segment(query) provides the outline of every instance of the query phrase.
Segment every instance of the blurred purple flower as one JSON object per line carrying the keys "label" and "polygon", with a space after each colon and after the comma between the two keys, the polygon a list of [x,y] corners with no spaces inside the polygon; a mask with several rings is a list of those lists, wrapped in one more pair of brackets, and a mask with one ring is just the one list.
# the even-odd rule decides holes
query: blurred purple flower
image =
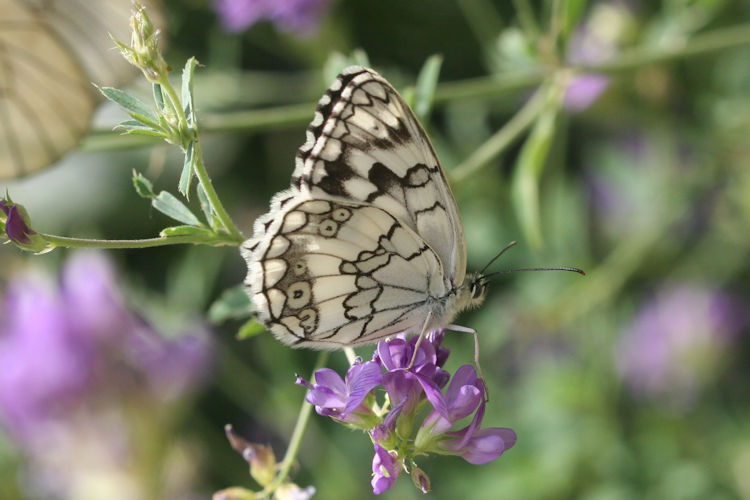
{"label": "blurred purple flower", "polygon": [[658,293],[637,315],[632,323],[623,330],[615,351],[616,365],[621,377],[636,395],[649,398],[666,396],[672,402],[684,405],[693,399],[701,383],[712,376],[719,367],[720,358],[742,329],[749,325],[748,312],[739,301],[727,293],[691,285],[680,285],[667,288]]}
{"label": "blurred purple flower", "polygon": [[28,237],[36,233],[29,228],[22,215],[17,205],[10,203],[5,200],[0,200],[0,209],[6,215],[5,226],[5,231],[8,238],[13,242],[17,244],[30,244],[32,240]]}
{"label": "blurred purple flower", "polygon": [[567,109],[574,112],[580,112],[591,106],[600,96],[605,91],[609,84],[609,78],[603,75],[596,73],[588,73],[575,77],[567,87],[563,101],[563,106]]}
{"label": "blurred purple flower", "polygon": [[229,31],[235,32],[242,31],[261,20],[267,20],[273,23],[283,31],[308,33],[317,29],[321,18],[328,6],[328,0],[214,0],[213,5],[215,10],[218,14],[224,27]]}
{"label": "blurred purple flower", "polygon": [[[372,486],[375,494],[381,494],[393,485],[402,466],[408,462],[410,470],[419,470],[420,477],[414,479],[415,485],[423,491],[429,490],[429,478],[413,463],[416,456],[431,453],[458,455],[474,464],[482,464],[497,458],[514,444],[517,438],[512,430],[503,428],[480,429],[485,407],[485,385],[471,365],[465,365],[459,368],[444,395],[442,390],[450,380],[450,373],[442,369],[450,352],[441,346],[445,333],[441,331],[429,333],[414,354],[418,337],[406,340],[403,335],[379,343],[373,355],[373,360],[365,363],[357,362],[350,368],[345,381],[330,369],[317,370],[315,386],[299,378],[298,383],[310,389],[306,400],[316,406],[317,412],[368,432],[375,445]],[[414,420],[428,401],[433,410],[424,421],[413,439]],[[376,404],[374,392],[381,384],[388,396],[382,407]],[[455,424],[473,413],[474,417],[469,425],[459,431],[450,431]],[[414,365],[407,370],[413,357]]]}
{"label": "blurred purple flower", "polygon": [[[591,29],[585,24],[572,35],[567,47],[566,62],[575,66],[583,66],[599,64],[611,58],[616,52],[616,47],[611,40],[603,40],[597,35],[597,31]],[[609,77],[599,73],[584,73],[574,77],[568,85],[563,101],[563,106],[570,111],[577,112],[583,111],[592,105],[608,87],[610,81]]]}
{"label": "blurred purple flower", "polygon": [[[79,252],[71,256],[63,266],[59,287],[48,276],[28,272],[16,275],[7,288],[2,306],[4,320],[0,327],[0,420],[20,442],[46,425],[64,418],[91,399],[124,397],[123,391],[142,392],[144,384],[155,397],[172,397],[178,392],[182,392],[205,375],[210,356],[207,332],[197,327],[192,334],[167,340],[137,316],[126,309],[117,290],[115,273],[109,261],[101,254],[93,252]],[[135,379],[137,387],[129,386]]]}

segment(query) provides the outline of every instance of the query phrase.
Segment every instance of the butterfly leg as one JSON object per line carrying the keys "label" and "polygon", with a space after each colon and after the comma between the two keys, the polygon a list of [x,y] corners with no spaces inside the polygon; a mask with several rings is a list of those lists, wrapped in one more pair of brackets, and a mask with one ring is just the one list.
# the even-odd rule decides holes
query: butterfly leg
{"label": "butterfly leg", "polygon": [[474,338],[474,361],[478,371],[479,375],[483,382],[485,395],[485,402],[489,402],[490,398],[489,391],[487,386],[485,382],[485,378],[479,360],[479,353],[480,349],[477,331],[471,328],[451,324],[446,327],[446,329],[464,333],[469,333],[473,334]]}
{"label": "butterfly leg", "polygon": [[416,360],[418,350],[423,340],[427,333],[427,329],[431,319],[432,311],[429,311],[426,317],[418,339],[415,345],[413,355],[411,360],[406,370],[409,371],[411,370]]}

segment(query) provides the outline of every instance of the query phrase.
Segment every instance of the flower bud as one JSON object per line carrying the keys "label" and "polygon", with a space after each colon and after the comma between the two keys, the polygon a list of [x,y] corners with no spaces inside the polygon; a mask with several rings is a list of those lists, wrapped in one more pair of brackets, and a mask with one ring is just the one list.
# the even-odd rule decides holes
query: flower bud
{"label": "flower bud", "polygon": [[124,57],[132,64],[140,69],[148,80],[156,84],[168,73],[169,68],[158,47],[158,40],[159,30],[155,28],[142,5],[136,2],[133,7],[130,20],[131,32],[131,39],[130,46],[116,40],[114,41]]}
{"label": "flower bud", "polygon": [[240,453],[243,457],[250,465],[250,472],[253,478],[262,486],[267,486],[274,479],[276,472],[276,460],[272,449],[268,446],[259,444],[251,443],[234,432],[231,425],[226,425],[225,430],[226,434],[233,448]]}
{"label": "flower bud", "polygon": [[414,466],[411,472],[411,477],[414,485],[418,489],[425,494],[431,492],[431,484],[429,478],[423,470],[418,467]]}
{"label": "flower bud", "polygon": [[41,252],[52,249],[52,246],[40,235],[31,229],[30,218],[26,210],[23,206],[13,203],[9,198],[0,201],[0,231],[12,242],[21,249],[37,252]]}

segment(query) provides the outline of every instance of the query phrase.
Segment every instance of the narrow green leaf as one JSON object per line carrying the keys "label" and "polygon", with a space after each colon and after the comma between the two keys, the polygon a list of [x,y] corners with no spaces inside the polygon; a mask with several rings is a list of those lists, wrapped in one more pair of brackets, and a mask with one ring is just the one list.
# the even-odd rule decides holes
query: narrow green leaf
{"label": "narrow green leaf", "polygon": [[251,315],[253,311],[252,304],[245,290],[243,285],[238,285],[225,290],[221,295],[210,307],[208,311],[208,318],[214,323],[221,323],[229,319],[236,319],[245,318]]}
{"label": "narrow green leaf", "polygon": [[195,124],[193,92],[193,80],[196,63],[196,59],[192,56],[186,63],[182,73],[181,92],[181,100],[188,123],[191,126]]}
{"label": "narrow green leaf", "polygon": [[194,141],[190,141],[187,146],[185,154],[183,167],[180,178],[178,188],[179,192],[183,194],[189,200],[189,193],[192,177],[194,165]]}
{"label": "narrow green leaf", "polygon": [[168,216],[178,221],[188,225],[197,226],[201,226],[200,222],[195,215],[191,212],[189,208],[173,195],[166,191],[161,191],[152,201],[153,207]]}
{"label": "narrow green leaf", "polygon": [[414,101],[414,111],[421,121],[426,120],[432,107],[435,91],[438,81],[443,59],[441,55],[436,54],[431,56],[426,60],[421,69],[416,82]]}
{"label": "narrow green leaf", "polygon": [[98,87],[101,93],[108,99],[114,102],[124,109],[130,116],[140,121],[157,129],[158,119],[154,111],[141,101],[125,92],[115,88],[109,87]]}
{"label": "narrow green leaf", "polygon": [[158,110],[162,112],[165,110],[165,106],[163,93],[161,84],[157,83],[153,83],[153,96]]}
{"label": "narrow green leaf", "polygon": [[554,136],[557,107],[551,105],[540,114],[529,136],[523,145],[516,164],[512,181],[512,201],[522,230],[531,247],[538,250],[543,246],[543,240],[540,214],[539,191],[539,183]]}
{"label": "narrow green leaf", "polygon": [[153,137],[157,137],[166,139],[167,137],[163,132],[155,130],[149,127],[122,127],[126,129],[123,132],[124,135],[140,135]]}
{"label": "narrow green leaf", "polygon": [[211,204],[201,183],[197,183],[197,193],[201,208],[209,225],[212,229],[217,230],[222,227],[221,223],[216,216],[212,209]]}
{"label": "narrow green leaf", "polygon": [[238,340],[245,340],[252,337],[265,332],[266,330],[265,326],[261,323],[254,319],[252,319],[243,324],[240,328],[236,336]]}
{"label": "narrow green leaf", "polygon": [[133,170],[133,175],[132,180],[136,191],[141,197],[146,198],[154,198],[155,196],[152,183],[144,176],[140,173]]}
{"label": "narrow green leaf", "polygon": [[216,239],[215,233],[208,228],[188,225],[184,225],[180,226],[174,226],[163,229],[160,233],[160,237],[185,236],[191,236],[195,238],[195,242],[207,242]]}
{"label": "narrow green leaf", "polygon": [[587,0],[567,0],[565,6],[564,17],[561,36],[562,35],[564,41],[566,41],[579,23],[581,18],[587,7]]}

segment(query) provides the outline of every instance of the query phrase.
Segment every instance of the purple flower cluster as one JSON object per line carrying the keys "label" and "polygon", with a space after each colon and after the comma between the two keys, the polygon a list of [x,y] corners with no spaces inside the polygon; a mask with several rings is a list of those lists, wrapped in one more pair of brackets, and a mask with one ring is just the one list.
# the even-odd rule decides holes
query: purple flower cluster
{"label": "purple flower cluster", "polygon": [[[316,384],[298,378],[298,383],[310,389],[306,400],[314,405],[318,414],[328,416],[350,427],[366,430],[374,444],[373,474],[372,485],[375,494],[383,493],[393,485],[403,469],[410,472],[416,486],[423,491],[429,491],[429,479],[414,463],[415,456],[429,453],[457,455],[474,464],[484,464],[499,457],[516,443],[516,433],[508,428],[480,428],[485,411],[485,386],[472,365],[462,365],[452,378],[443,368],[450,351],[441,345],[445,332],[439,331],[428,335],[418,348],[412,369],[407,369],[414,355],[417,337],[407,340],[401,336],[379,343],[371,361],[357,362],[351,366],[344,380],[331,369],[320,369],[315,374]],[[416,420],[426,402],[431,410],[414,433]],[[386,394],[385,403],[378,405],[374,391],[381,386]],[[473,414],[471,421],[463,428],[455,429],[458,423]]]}
{"label": "purple flower cluster", "polygon": [[750,316],[742,302],[728,293],[693,285],[672,285],[658,292],[638,314],[632,323],[623,330],[615,351],[617,369],[624,382],[635,395],[647,399],[654,399],[684,408],[689,407],[694,401],[700,388],[716,374],[738,334],[750,324]]}
{"label": "purple flower cluster", "polygon": [[59,285],[46,274],[39,272],[18,273],[8,285],[0,309],[0,390],[0,422],[21,444],[47,426],[61,421],[93,400],[125,398],[130,390],[140,398],[146,393],[156,400],[172,399],[200,380],[206,373],[211,356],[211,348],[207,331],[199,326],[171,339],[163,337],[141,318],[125,307],[116,285],[117,278],[109,261],[100,253],[79,251],[65,262]]}
{"label": "purple flower cluster", "polygon": [[229,31],[236,32],[244,30],[261,20],[271,21],[283,31],[304,33],[314,31],[317,27],[323,14],[327,8],[328,0],[214,0],[214,10],[218,13],[224,27]]}

